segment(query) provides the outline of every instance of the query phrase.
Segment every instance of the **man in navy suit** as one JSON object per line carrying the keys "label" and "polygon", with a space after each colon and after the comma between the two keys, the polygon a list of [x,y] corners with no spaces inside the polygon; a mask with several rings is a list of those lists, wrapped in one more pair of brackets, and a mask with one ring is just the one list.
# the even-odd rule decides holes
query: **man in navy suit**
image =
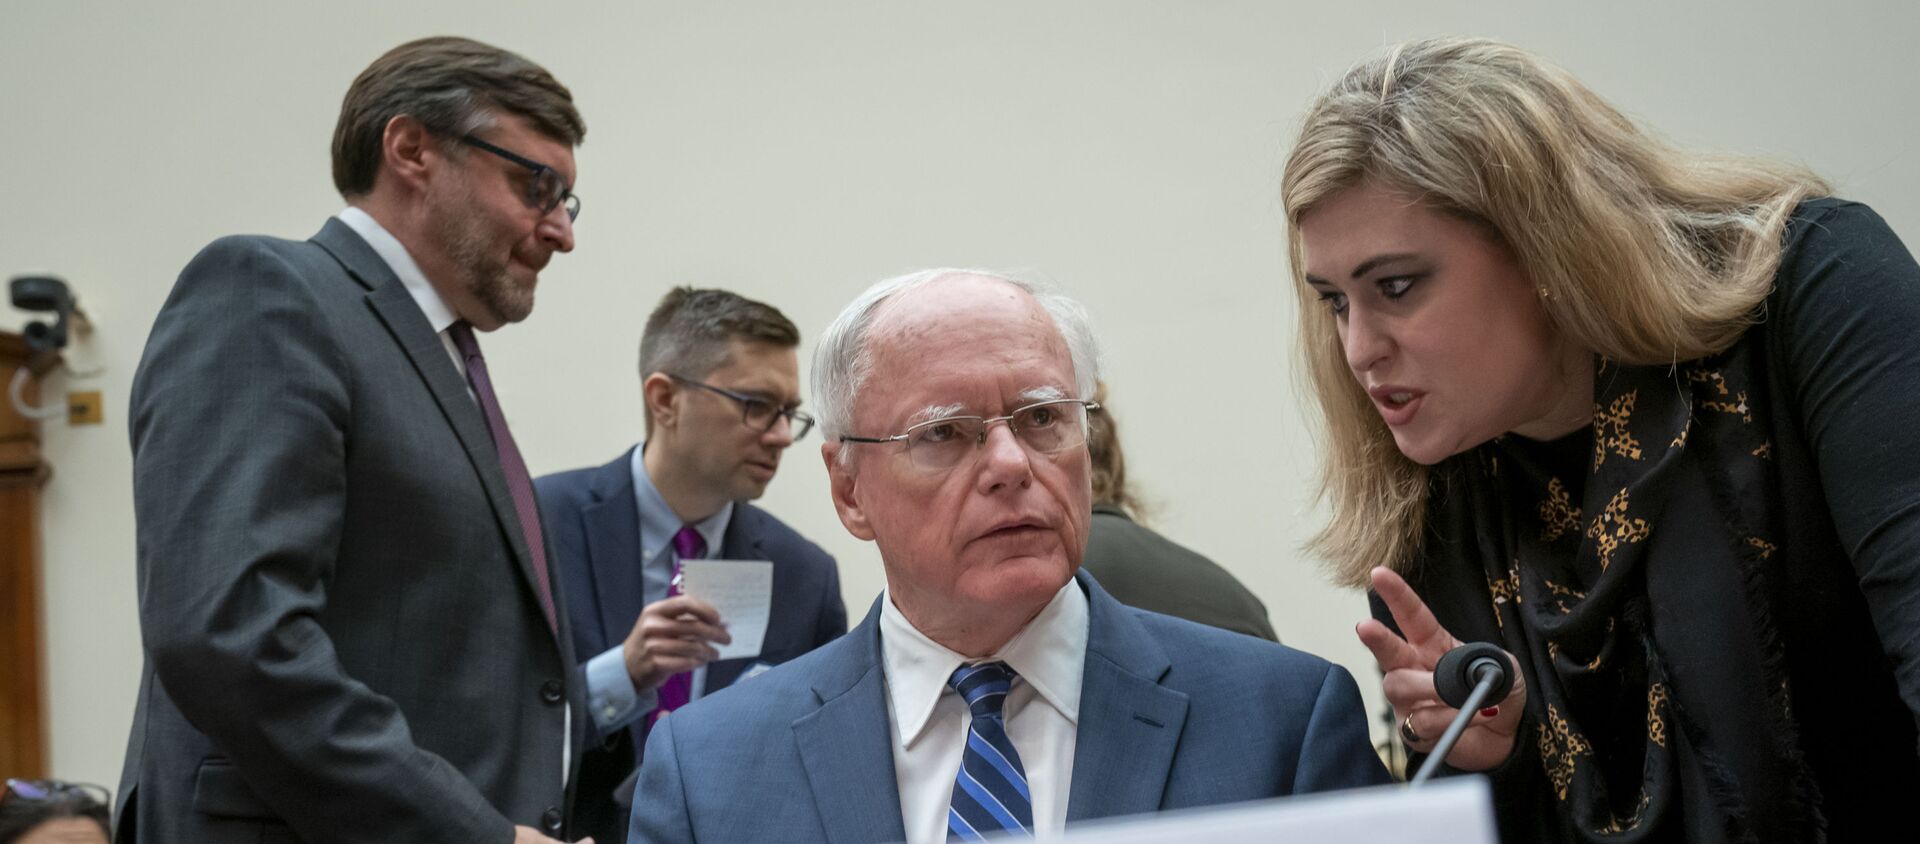
{"label": "man in navy suit", "polygon": [[[1283,646],[1120,605],[1079,569],[1091,518],[1090,463],[1085,439],[1099,357],[1082,307],[1024,280],[969,271],[931,270],[881,282],[853,302],[824,334],[812,370],[834,503],[850,533],[877,542],[888,588],[852,633],[725,695],[698,702],[658,725],[648,740],[631,819],[632,842],[936,842],[1005,830],[1055,832],[1074,821],[1381,783],[1389,778],[1372,748],[1357,687],[1344,669]],[[1235,426],[1234,402],[1198,402],[1198,421]]]}
{"label": "man in navy suit", "polygon": [[[649,318],[641,341],[640,370],[647,413],[646,441],[607,465],[546,476],[536,482],[570,609],[575,652],[583,657],[590,714],[600,742],[584,755],[573,826],[604,843],[624,841],[632,773],[648,730],[669,711],[816,648],[846,632],[846,617],[834,558],[769,514],[745,502],[762,496],[788,446],[809,432],[813,419],[798,409],[797,328],[775,308],[726,291],[679,288],[669,292]],[[714,644],[731,641],[715,608],[679,590],[680,563],[696,557],[773,562],[773,602],[762,650],[758,657],[715,661]]]}

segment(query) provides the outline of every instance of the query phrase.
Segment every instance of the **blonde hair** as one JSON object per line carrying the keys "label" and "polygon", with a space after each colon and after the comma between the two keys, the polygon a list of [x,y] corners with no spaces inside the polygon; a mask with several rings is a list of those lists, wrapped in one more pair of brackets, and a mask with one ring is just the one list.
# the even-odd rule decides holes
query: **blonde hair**
{"label": "blonde hair", "polygon": [[1117,432],[1117,422],[1109,405],[1107,383],[1099,381],[1091,400],[1102,407],[1089,415],[1087,444],[1090,456],[1092,497],[1094,504],[1117,507],[1137,522],[1144,520],[1145,508],[1128,481],[1125,458]]}
{"label": "blonde hair", "polygon": [[1403,456],[1345,361],[1335,326],[1303,278],[1300,220],[1320,202],[1366,181],[1405,194],[1436,210],[1477,223],[1503,241],[1540,294],[1549,320],[1561,337],[1625,364],[1668,364],[1724,351],[1755,319],[1777,269],[1786,225],[1800,201],[1829,192],[1823,180],[1803,168],[1758,159],[1681,152],[1648,134],[1565,71],[1511,45],[1485,39],[1437,38],[1406,42],[1351,70],[1313,103],[1285,167],[1282,187],[1292,270],[1299,300],[1301,353],[1310,385],[1326,417],[1320,496],[1331,504],[1332,518],[1308,547],[1329,560],[1338,582],[1364,586],[1371,567],[1384,564],[1405,572],[1420,542],[1429,491],[1428,469]]}

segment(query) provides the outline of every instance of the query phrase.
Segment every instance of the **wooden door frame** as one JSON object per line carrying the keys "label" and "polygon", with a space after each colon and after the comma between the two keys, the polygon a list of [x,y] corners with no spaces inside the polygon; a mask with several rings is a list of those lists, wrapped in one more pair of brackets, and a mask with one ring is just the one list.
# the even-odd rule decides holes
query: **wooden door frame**
{"label": "wooden door frame", "polygon": [[[51,474],[40,450],[39,421],[20,416],[9,401],[0,396],[0,776],[38,778],[47,776],[47,731],[44,662],[45,647],[41,585],[41,529],[39,493]],[[0,332],[0,390],[7,389],[16,370],[28,366],[38,376],[53,368],[58,360],[45,357],[31,360],[26,345],[18,333]],[[38,378],[23,391],[28,404],[38,404]]]}

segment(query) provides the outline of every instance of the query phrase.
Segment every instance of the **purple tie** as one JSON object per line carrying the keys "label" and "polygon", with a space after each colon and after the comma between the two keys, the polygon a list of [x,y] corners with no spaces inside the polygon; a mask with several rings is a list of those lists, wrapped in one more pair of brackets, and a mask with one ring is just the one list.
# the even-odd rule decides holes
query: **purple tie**
{"label": "purple tie", "polygon": [[[682,595],[683,560],[703,558],[705,551],[705,540],[693,526],[683,526],[673,537],[675,559],[667,594],[669,598]],[[684,672],[671,676],[660,688],[658,694],[658,704],[650,719],[655,720],[689,702],[691,694],[691,672]]]}
{"label": "purple tie", "polygon": [[459,320],[446,330],[464,359],[467,379],[483,412],[531,557],[541,607],[551,628],[557,630],[543,535],[530,475],[508,428],[494,392],[482,354],[469,324]]}

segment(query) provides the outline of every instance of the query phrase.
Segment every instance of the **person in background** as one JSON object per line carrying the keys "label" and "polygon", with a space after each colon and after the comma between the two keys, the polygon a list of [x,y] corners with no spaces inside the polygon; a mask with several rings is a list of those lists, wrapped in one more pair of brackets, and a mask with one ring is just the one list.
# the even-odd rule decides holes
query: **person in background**
{"label": "person in background", "polygon": [[1373,784],[1388,778],[1371,746],[1357,687],[1344,669],[1280,645],[1121,605],[1079,568],[1092,509],[1086,421],[1098,372],[1098,349],[1083,308],[1066,297],[1004,275],[933,269],[877,283],[848,306],[822,336],[812,373],[834,506],[850,534],[878,545],[888,588],[848,635],[658,722],[648,740],[632,814],[631,842],[945,842],[999,831],[1057,833],[1071,822]]}
{"label": "person in background", "polygon": [[7,779],[0,795],[0,844],[106,844],[110,835],[109,816],[110,799],[105,789],[97,785],[68,783],[56,780]]}
{"label": "person in background", "polygon": [[1858,841],[1901,835],[1920,787],[1920,443],[1912,424],[1920,415],[1920,265],[1880,217],[1797,166],[1679,151],[1658,140],[1564,71],[1516,47],[1483,39],[1436,38],[1399,44],[1348,72],[1313,104],[1284,169],[1283,193],[1308,373],[1326,420],[1323,492],[1333,514],[1317,543],[1347,583],[1372,587],[1373,615],[1356,632],[1377,659],[1406,744],[1425,754],[1457,713],[1435,695],[1435,661],[1462,640],[1498,643],[1517,661],[1519,679],[1509,697],[1477,713],[1444,764],[1491,777],[1501,832],[1508,841]]}
{"label": "person in background", "polygon": [[1277,642],[1265,605],[1230,573],[1206,557],[1172,541],[1139,522],[1142,507],[1129,483],[1114,412],[1107,398],[1107,384],[1101,382],[1093,399],[1102,408],[1089,416],[1088,446],[1092,465],[1093,512],[1083,568],[1097,578],[1103,588],[1121,603]]}
{"label": "person in background", "polygon": [[[812,417],[799,409],[798,330],[778,309],[728,291],[681,287],[666,294],[644,324],[639,356],[646,439],[606,465],[545,476],[536,481],[570,608],[575,649],[584,663],[590,714],[600,743],[585,754],[575,806],[575,826],[602,844],[625,841],[631,783],[649,727],[668,712],[811,650],[845,633],[847,623],[836,563],[826,552],[750,501],[763,496],[787,448],[810,432]],[[681,561],[705,557],[773,562],[772,604],[761,652],[755,657],[714,661],[713,643],[731,640],[713,606],[677,591]]]}
{"label": "person in background", "polygon": [[407,42],[377,59],[348,86],[334,131],[332,175],[347,206],[305,242],[251,235],[218,239],[181,272],[148,337],[130,395],[140,623],[146,658],[121,783],[116,837],[168,844],[264,841],[542,842],[561,835],[584,720],[564,612],[529,477],[476,337],[528,317],[542,269],[575,246],[575,150],[586,130],[568,89],[526,57],[464,38],[440,37]]}

